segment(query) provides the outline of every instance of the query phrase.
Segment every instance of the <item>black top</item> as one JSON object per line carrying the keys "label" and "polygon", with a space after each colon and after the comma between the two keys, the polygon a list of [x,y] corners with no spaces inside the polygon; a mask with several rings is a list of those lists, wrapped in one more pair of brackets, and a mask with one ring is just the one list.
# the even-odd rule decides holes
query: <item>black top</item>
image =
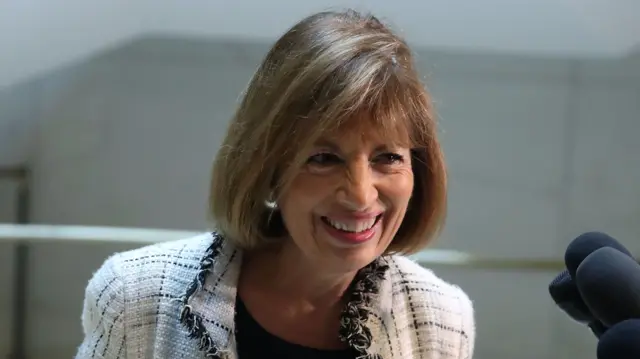
{"label": "black top", "polygon": [[350,349],[336,350],[323,350],[306,347],[288,342],[266,331],[251,315],[248,311],[242,300],[237,295],[236,304],[236,312],[235,323],[237,331],[236,336],[238,355],[239,359],[268,359],[272,358],[287,359],[352,359],[356,358],[355,352]]}

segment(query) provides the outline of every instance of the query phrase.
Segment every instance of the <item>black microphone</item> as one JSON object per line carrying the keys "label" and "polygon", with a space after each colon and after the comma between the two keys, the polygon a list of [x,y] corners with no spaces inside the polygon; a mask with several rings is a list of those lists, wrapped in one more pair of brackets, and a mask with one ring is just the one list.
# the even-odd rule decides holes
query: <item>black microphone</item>
{"label": "black microphone", "polygon": [[594,319],[588,308],[582,299],[576,285],[567,270],[565,270],[558,275],[549,285],[549,292],[552,298],[557,305],[561,309],[574,320],[584,324],[588,323]]}
{"label": "black microphone", "polygon": [[581,262],[590,254],[599,248],[608,247],[616,248],[622,252],[629,254],[628,250],[613,238],[601,232],[587,232],[574,239],[569,245],[565,253],[565,263],[568,269],[560,273],[549,285],[549,292],[556,305],[574,320],[580,323],[588,325],[596,337],[600,337],[607,329],[601,322],[594,317],[585,303],[574,281],[576,271]]}
{"label": "black microphone", "polygon": [[595,318],[583,300],[579,291],[575,283],[569,274],[567,269],[558,275],[549,285],[549,292],[556,305],[571,318],[579,323],[587,325],[592,331],[598,339],[607,329],[602,323]]}
{"label": "black microphone", "polygon": [[617,250],[631,257],[631,254],[624,246],[614,239],[606,234],[599,232],[587,232],[574,239],[568,246],[565,252],[565,265],[571,277],[575,280],[576,272],[579,266],[587,256],[599,249],[605,247],[609,247]]}
{"label": "black microphone", "polygon": [[595,251],[584,259],[577,270],[575,280],[578,289],[585,303],[592,314],[606,326],[610,327],[627,319],[640,318],[640,265],[633,258],[614,248],[606,247]]}
{"label": "black microphone", "polygon": [[640,320],[636,319],[630,319],[621,322],[610,328],[600,339],[597,348],[597,359],[636,359],[640,358]]}

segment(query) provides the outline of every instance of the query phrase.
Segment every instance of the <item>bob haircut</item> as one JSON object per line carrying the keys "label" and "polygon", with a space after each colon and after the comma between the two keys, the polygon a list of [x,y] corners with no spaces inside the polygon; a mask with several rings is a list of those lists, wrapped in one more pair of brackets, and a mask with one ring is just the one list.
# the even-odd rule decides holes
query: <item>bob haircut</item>
{"label": "bob haircut", "polygon": [[447,177],[441,148],[436,136],[436,123],[430,98],[415,69],[412,54],[407,44],[374,16],[349,10],[342,12],[320,12],[303,19],[283,35],[273,46],[254,75],[233,117],[222,145],[217,154],[213,167],[209,201],[212,218],[219,232],[244,249],[257,248],[287,235],[278,209],[264,204],[270,200],[277,200],[278,194],[286,190],[306,160],[308,152],[319,137],[355,121],[359,121],[382,134],[391,142],[411,148],[414,177],[414,189],[405,218],[386,253],[412,254],[420,250],[439,234],[446,216]]}

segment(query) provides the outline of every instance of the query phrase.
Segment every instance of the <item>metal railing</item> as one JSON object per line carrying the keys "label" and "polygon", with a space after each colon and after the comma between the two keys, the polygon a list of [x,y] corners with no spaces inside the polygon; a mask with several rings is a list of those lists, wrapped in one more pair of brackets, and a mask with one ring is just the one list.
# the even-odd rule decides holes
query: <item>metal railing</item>
{"label": "metal railing", "polygon": [[[18,224],[0,224],[0,240],[11,241],[18,243],[29,244],[41,242],[92,242],[99,243],[103,242],[138,243],[142,245],[187,238],[201,234],[202,232],[157,229],[85,226]],[[429,266],[435,265],[479,269],[516,270],[554,271],[564,268],[564,263],[558,259],[512,258],[508,259],[474,255],[463,252],[451,250],[427,249],[411,257],[422,265]]]}

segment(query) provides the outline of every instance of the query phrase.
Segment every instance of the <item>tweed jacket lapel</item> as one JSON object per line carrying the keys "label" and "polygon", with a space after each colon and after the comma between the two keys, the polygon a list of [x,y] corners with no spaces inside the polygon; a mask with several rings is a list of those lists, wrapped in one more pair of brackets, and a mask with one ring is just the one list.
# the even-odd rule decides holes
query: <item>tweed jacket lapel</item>
{"label": "tweed jacket lapel", "polygon": [[[190,286],[181,298],[181,321],[188,331],[190,337],[197,341],[199,347],[208,358],[236,359],[235,326],[235,307],[238,281],[242,259],[242,251],[234,247],[232,243],[214,233],[211,244],[200,262],[200,267]],[[358,272],[350,288],[348,301],[342,313],[339,337],[359,354],[358,358],[375,359],[383,358],[383,353],[390,353],[390,329],[393,325],[391,318],[392,294],[391,282],[386,278],[389,267],[385,259],[379,258]]]}
{"label": "tweed jacket lapel", "polygon": [[242,257],[242,252],[213,232],[212,242],[200,262],[200,267],[190,286],[182,298],[182,307],[180,317],[182,324],[187,328],[190,337],[197,341],[200,350],[204,352],[206,357],[235,359],[235,336],[233,335],[235,326],[235,301]]}

